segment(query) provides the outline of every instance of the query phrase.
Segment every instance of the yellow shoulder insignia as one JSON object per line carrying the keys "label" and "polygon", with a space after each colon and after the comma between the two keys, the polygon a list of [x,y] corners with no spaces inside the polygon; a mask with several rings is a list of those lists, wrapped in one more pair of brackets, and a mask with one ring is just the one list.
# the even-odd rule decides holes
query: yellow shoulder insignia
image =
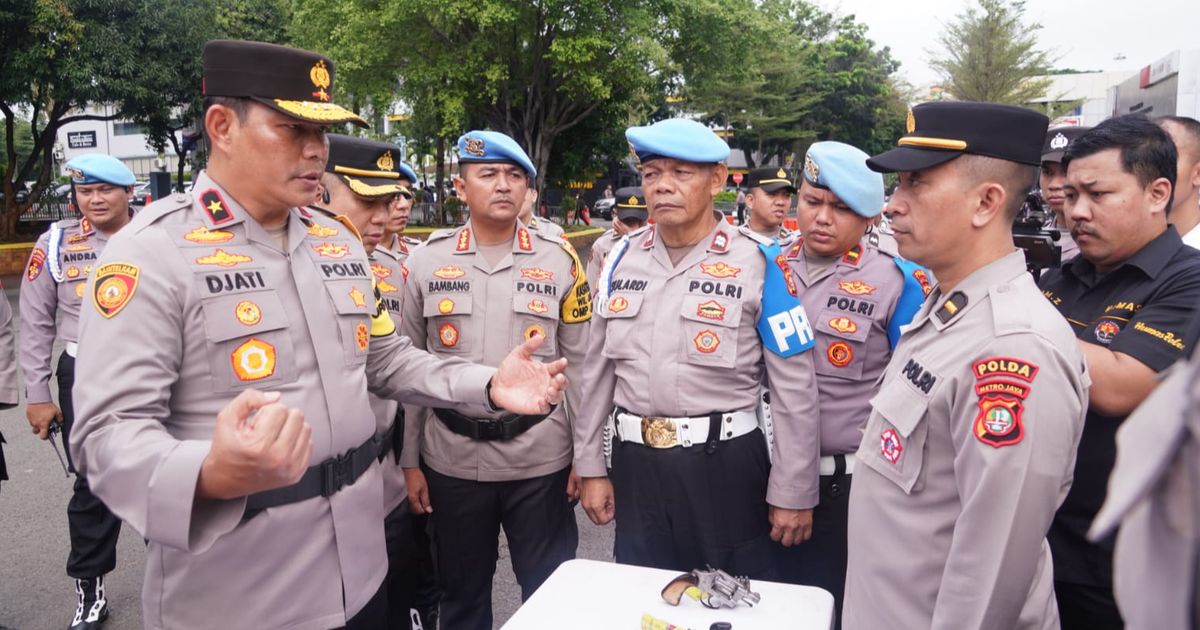
{"label": "yellow shoulder insignia", "polygon": [[588,322],[591,317],[591,294],[587,279],[579,259],[574,250],[565,240],[560,240],[560,246],[572,260],[571,273],[573,283],[561,302],[561,309],[560,318],[563,323],[570,324]]}

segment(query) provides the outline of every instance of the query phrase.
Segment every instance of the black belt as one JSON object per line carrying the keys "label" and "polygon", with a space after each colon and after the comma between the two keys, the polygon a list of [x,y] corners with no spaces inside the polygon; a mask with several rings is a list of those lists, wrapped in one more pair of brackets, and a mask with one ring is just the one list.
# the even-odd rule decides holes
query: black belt
{"label": "black belt", "polygon": [[478,419],[467,416],[451,409],[439,408],[433,408],[433,412],[451,432],[477,440],[490,441],[499,441],[510,440],[525,432],[549,416],[554,411],[553,406],[551,412],[543,415],[507,415],[498,419]]}
{"label": "black belt", "polygon": [[247,521],[265,509],[303,501],[317,497],[330,497],[346,486],[352,485],[375,463],[382,460],[392,450],[397,428],[394,422],[383,434],[373,435],[363,443],[338,456],[330,458],[308,468],[298,482],[288,486],[249,495],[242,521]]}

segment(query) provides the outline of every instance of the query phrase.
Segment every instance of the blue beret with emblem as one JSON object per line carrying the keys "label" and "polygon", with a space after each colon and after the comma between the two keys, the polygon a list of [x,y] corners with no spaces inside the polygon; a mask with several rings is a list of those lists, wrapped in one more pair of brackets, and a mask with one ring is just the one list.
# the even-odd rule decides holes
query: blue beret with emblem
{"label": "blue beret with emblem", "polygon": [[869,169],[866,162],[870,156],[856,147],[839,142],[826,141],[814,143],[808,150],[802,171],[805,183],[831,191],[857,214],[866,218],[876,217],[882,212],[885,200],[883,178],[880,174]]}
{"label": "blue beret with emblem", "polygon": [[133,173],[120,160],[104,154],[88,154],[74,158],[66,163],[66,167],[71,178],[72,183],[77,184],[107,183],[119,186],[132,186],[137,182]]}
{"label": "blue beret with emblem", "polygon": [[725,161],[730,153],[729,146],[706,126],[693,120],[678,118],[658,122],[648,126],[628,128],[624,134],[639,161],[643,162],[658,158],[671,158],[696,163],[717,163]]}
{"label": "blue beret with emblem", "polygon": [[417,176],[413,168],[403,161],[398,164],[398,169],[400,173],[400,177],[403,179],[408,179],[413,184],[418,182]]}
{"label": "blue beret with emblem", "polygon": [[460,163],[498,163],[505,162],[515,164],[525,169],[531,179],[538,175],[535,167],[526,153],[515,140],[505,134],[493,131],[472,130],[459,137],[457,145]]}

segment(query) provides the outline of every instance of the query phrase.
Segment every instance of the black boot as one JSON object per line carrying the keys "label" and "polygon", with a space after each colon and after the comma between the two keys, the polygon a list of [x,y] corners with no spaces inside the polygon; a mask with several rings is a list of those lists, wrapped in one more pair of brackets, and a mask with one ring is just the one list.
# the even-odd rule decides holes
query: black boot
{"label": "black boot", "polygon": [[104,589],[104,580],[103,576],[92,578],[75,580],[78,602],[76,613],[69,630],[97,630],[108,617],[109,611]]}

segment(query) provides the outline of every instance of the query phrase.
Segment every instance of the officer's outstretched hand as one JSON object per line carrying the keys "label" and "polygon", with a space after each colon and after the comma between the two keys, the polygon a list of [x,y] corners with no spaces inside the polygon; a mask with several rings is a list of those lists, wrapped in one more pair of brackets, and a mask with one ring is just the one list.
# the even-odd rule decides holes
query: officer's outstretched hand
{"label": "officer's outstretched hand", "polygon": [[26,416],[33,433],[37,434],[38,438],[44,440],[48,439],[50,426],[56,422],[62,425],[63,419],[61,411],[53,402],[46,402],[44,403],[28,403],[26,410]]}
{"label": "officer's outstretched hand", "polygon": [[809,539],[812,533],[812,509],[796,510],[769,506],[769,520],[771,524],[770,538],[786,547],[797,545]]}
{"label": "officer's outstretched hand", "polygon": [[312,451],[311,427],[305,420],[301,411],[278,402],[280,394],[249,389],[242,392],[218,413],[210,451],[201,467],[197,488],[198,497],[214,499],[232,499],[289,485],[298,481],[307,468]]}
{"label": "officer's outstretched hand", "polygon": [[493,405],[517,414],[533,415],[548,413],[554,405],[562,400],[567,381],[564,372],[568,362],[564,357],[550,363],[545,363],[534,359],[533,354],[545,340],[544,336],[536,335],[512,350],[501,363],[491,382],[491,401]]}
{"label": "officer's outstretched hand", "polygon": [[604,525],[612,521],[615,515],[615,503],[613,487],[608,477],[584,477],[582,481],[581,504],[592,521],[597,525]]}
{"label": "officer's outstretched hand", "polygon": [[423,514],[432,513],[427,482],[422,470],[418,468],[402,468],[405,480],[409,501],[409,511],[413,514]]}

